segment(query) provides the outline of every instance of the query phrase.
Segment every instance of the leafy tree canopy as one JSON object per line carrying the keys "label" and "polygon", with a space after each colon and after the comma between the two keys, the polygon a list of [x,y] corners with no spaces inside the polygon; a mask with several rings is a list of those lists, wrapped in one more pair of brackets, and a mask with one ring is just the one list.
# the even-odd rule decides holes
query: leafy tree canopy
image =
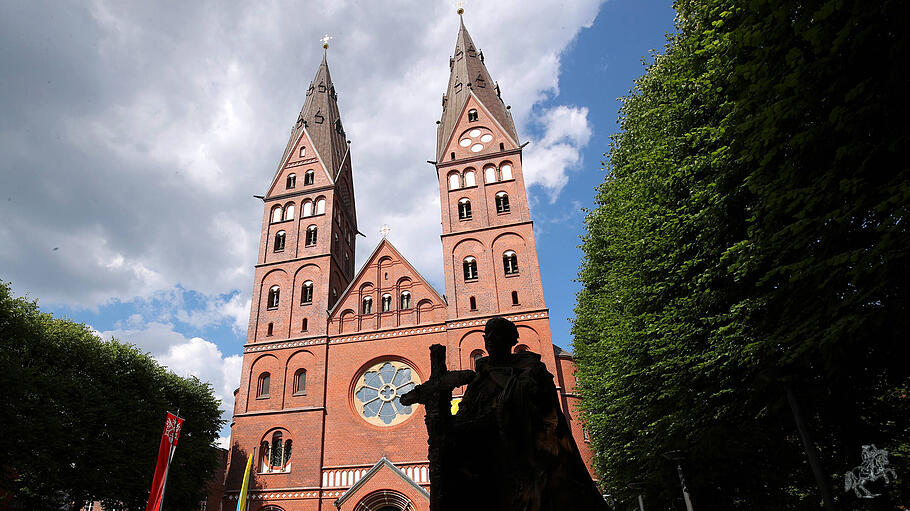
{"label": "leafy tree canopy", "polygon": [[0,490],[16,509],[58,509],[99,499],[107,509],[145,509],[166,412],[179,410],[185,422],[168,477],[166,499],[167,509],[196,509],[204,496],[205,484],[218,464],[218,454],[213,445],[222,424],[219,401],[213,396],[211,386],[194,377],[184,378],[170,372],[135,347],[112,340],[104,341],[83,324],[41,313],[35,302],[12,296],[8,284],[0,282],[0,385],[4,397],[0,415],[0,429],[5,437],[0,444]]}
{"label": "leafy tree canopy", "polygon": [[[907,23],[910,5],[902,1],[863,2],[856,0],[778,1],[678,0],[677,30],[622,103],[621,132],[612,138],[605,180],[586,219],[579,293],[573,332],[582,404],[605,488],[625,501],[642,491],[653,501],[674,502],[681,496],[675,466],[661,455],[678,449],[686,454],[687,475],[699,509],[816,509],[820,500],[786,400],[786,388],[797,396],[822,455],[822,464],[839,488],[845,471],[860,463],[860,446],[871,442],[892,452],[891,462],[904,480],[878,489],[890,491],[876,503],[858,503],[835,487],[835,492],[853,508],[908,501],[906,478],[910,476],[910,378],[906,338],[910,320],[910,226],[910,130],[908,124]],[[629,483],[639,483],[645,490],[629,490]]]}

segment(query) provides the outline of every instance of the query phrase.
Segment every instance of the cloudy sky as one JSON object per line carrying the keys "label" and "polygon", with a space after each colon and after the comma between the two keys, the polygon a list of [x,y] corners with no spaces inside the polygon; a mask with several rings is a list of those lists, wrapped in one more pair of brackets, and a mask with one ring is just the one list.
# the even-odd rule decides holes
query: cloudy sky
{"label": "cloudy sky", "polygon": [[[104,2],[97,1],[45,2],[13,0],[0,5],[0,273],[17,294],[37,299],[43,310],[88,323],[105,336],[135,343],[180,374],[195,374],[213,384],[227,411],[239,377],[241,347],[245,339],[262,207],[251,195],[265,192],[322,54],[319,39],[325,32],[334,36],[328,58],[352,152],[359,227],[366,237],[357,239],[358,267],[379,240],[378,227],[389,224],[390,239],[439,290],[443,291],[438,188],[432,165],[435,131],[458,24],[452,1]],[[617,100],[643,71],[642,58],[662,46],[674,19],[669,0],[574,0],[566,2],[531,0],[466,1],[465,22],[513,113],[522,141],[528,141],[524,160],[547,303],[551,310],[554,342],[567,348],[580,253],[574,248],[583,229],[583,207],[592,206],[593,189],[603,178],[601,160],[616,126]]]}

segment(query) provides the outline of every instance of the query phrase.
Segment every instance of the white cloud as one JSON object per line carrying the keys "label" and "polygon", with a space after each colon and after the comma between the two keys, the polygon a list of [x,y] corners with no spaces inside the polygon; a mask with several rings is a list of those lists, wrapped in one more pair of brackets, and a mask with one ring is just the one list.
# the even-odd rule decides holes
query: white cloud
{"label": "white cloud", "polygon": [[[184,311],[180,319],[198,327],[225,320],[242,333],[246,328],[249,295],[263,206],[250,195],[262,192],[271,178],[322,53],[317,40],[326,31],[335,32],[329,62],[352,147],[360,230],[368,236],[358,244],[358,267],[379,240],[378,225],[389,223],[394,244],[436,285],[442,284],[437,180],[433,168],[423,162],[434,157],[436,127],[458,20],[446,2],[419,2],[397,9],[382,3],[340,2],[308,4],[306,17],[284,2],[184,3],[177,9],[161,9],[151,4],[72,4],[60,7],[36,3],[0,4],[0,47],[16,49],[0,53],[0,66],[8,77],[0,94],[0,150],[6,155],[0,165],[0,267],[19,293],[39,297],[43,303],[93,307],[113,301],[152,300],[179,287],[205,296],[201,310]],[[586,107],[534,107],[558,93],[560,56],[580,30],[592,23],[603,0],[582,0],[566,3],[506,0],[469,5],[465,21],[509,104],[523,140],[532,140],[524,160],[529,182],[555,198],[564,187],[590,134]],[[169,319],[146,314],[146,320],[166,323]],[[531,136],[540,125],[543,137]]]}

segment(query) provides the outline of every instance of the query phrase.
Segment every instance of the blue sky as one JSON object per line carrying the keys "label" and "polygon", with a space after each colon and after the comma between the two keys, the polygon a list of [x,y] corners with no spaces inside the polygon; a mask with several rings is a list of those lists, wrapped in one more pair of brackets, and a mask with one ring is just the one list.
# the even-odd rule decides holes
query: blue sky
{"label": "blue sky", "polygon": [[[142,5],[8,3],[0,6],[0,149],[7,156],[0,164],[0,279],[11,282],[15,293],[38,299],[43,310],[85,322],[104,335],[135,343],[180,374],[195,374],[210,382],[226,402],[239,382],[240,354],[245,335],[262,208],[251,196],[265,191],[320,58],[319,36],[328,31],[335,35],[328,57],[344,122],[351,137],[359,223],[357,267],[379,241],[378,226],[389,223],[392,243],[443,293],[437,180],[425,160],[432,159],[436,125],[458,23],[450,3],[393,1],[367,4],[339,0],[328,5],[280,2],[240,3],[231,8],[207,1],[165,10]],[[643,72],[642,58],[665,45],[665,33],[672,30],[674,14],[668,1],[626,0],[577,0],[568,4],[513,0],[497,2],[467,2],[466,24],[513,113],[522,141],[529,141],[524,162],[554,343],[569,349],[583,215],[604,175],[601,162],[617,125],[618,100]]]}

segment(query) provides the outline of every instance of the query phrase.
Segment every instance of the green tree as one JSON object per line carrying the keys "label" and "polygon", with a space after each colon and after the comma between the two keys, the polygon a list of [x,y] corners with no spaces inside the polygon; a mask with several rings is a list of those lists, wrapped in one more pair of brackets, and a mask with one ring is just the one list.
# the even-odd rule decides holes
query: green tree
{"label": "green tree", "polygon": [[218,463],[217,451],[212,447],[221,425],[219,402],[213,395],[211,386],[194,377],[183,378],[173,374],[133,346],[99,339],[87,326],[40,312],[35,302],[12,296],[8,284],[0,282],[0,384],[4,397],[0,426],[5,438],[0,445],[0,487],[15,507],[40,509],[68,507],[99,499],[109,509],[144,509],[147,500],[166,411],[178,410],[186,420],[169,474],[166,499],[167,509],[196,509],[203,498],[206,483]]}
{"label": "green tree", "polygon": [[[906,336],[907,326],[910,181],[906,59],[908,6],[903,2],[815,1],[760,1],[704,0],[676,2],[678,29],[623,102],[620,133],[613,137],[606,179],[597,191],[596,208],[587,215],[574,334],[582,401],[606,488],[623,499],[632,499],[629,482],[643,482],[649,499],[673,502],[680,494],[674,466],[660,455],[671,450],[684,450],[689,479],[700,509],[814,509],[820,498],[797,434],[784,389],[791,389],[804,409],[830,477],[860,463],[860,445],[871,442],[892,451],[892,462],[903,476],[878,503],[906,502],[910,425]],[[855,508],[872,505],[836,491]]]}

